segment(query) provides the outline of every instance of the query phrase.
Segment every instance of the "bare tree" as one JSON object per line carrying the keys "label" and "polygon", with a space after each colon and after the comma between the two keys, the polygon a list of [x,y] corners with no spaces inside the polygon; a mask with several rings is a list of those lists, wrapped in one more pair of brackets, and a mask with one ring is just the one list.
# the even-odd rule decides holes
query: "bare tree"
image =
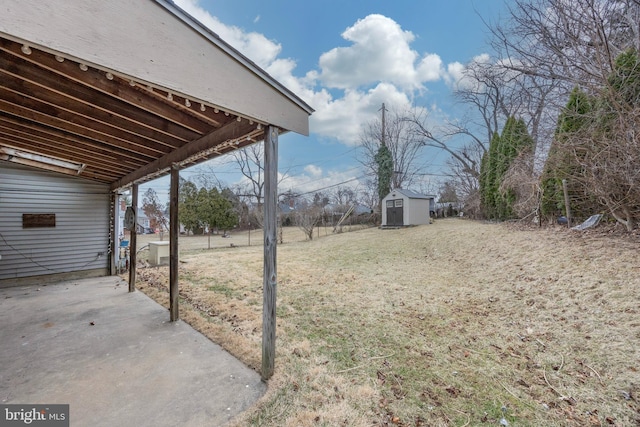
{"label": "bare tree", "polygon": [[499,187],[499,192],[504,195],[510,192],[514,195],[514,201],[512,207],[514,213],[518,218],[527,219],[540,219],[539,211],[541,191],[539,177],[532,173],[534,160],[533,152],[529,150],[524,150],[511,163]]}
{"label": "bare tree", "polygon": [[640,6],[637,0],[610,0],[604,1],[584,0],[568,1],[546,0],[515,0],[509,10],[509,17],[505,24],[492,27],[492,44],[496,51],[503,69],[518,76],[514,81],[519,89],[518,103],[522,106],[516,116],[523,118],[538,148],[535,169],[540,171],[540,160],[544,161],[546,152],[553,137],[557,118],[574,87],[579,87],[590,94],[598,93],[613,70],[616,57],[629,48],[640,49],[640,29],[637,24],[640,14]]}
{"label": "bare tree", "polygon": [[573,86],[588,87],[597,90],[613,69],[615,58],[629,47],[640,49],[640,29],[637,24],[640,12],[640,6],[636,0],[609,0],[605,1],[583,0],[564,1],[550,0],[514,0],[509,11],[509,19],[506,25],[493,27],[493,45],[501,55],[507,68],[528,75],[565,82],[569,91]]}
{"label": "bare tree", "polygon": [[253,144],[242,149],[234,151],[233,155],[242,175],[247,179],[246,187],[244,192],[250,196],[255,200],[258,207],[262,207],[262,203],[264,188],[264,153],[263,144]]}
{"label": "bare tree", "polygon": [[224,188],[228,186],[225,183],[219,179],[216,173],[216,166],[209,163],[205,163],[197,167],[197,173],[193,176],[192,181],[199,186],[205,188],[209,190],[213,188]]}
{"label": "bare tree", "polygon": [[[466,115],[463,119],[447,123],[441,135],[463,137],[467,142],[463,148],[466,152],[476,154],[471,156],[463,154],[459,157],[453,156],[453,160],[472,172],[477,165],[478,154],[482,155],[488,149],[488,145],[493,135],[500,132],[508,117],[518,117],[524,121],[541,157],[545,155],[555,127],[559,105],[566,101],[563,97],[558,98],[558,82],[523,73],[510,67],[509,62],[498,57],[492,58],[486,54],[469,62],[464,68],[461,79],[456,83],[454,94],[458,102],[468,107]],[[429,141],[434,146],[442,147],[442,141]],[[469,164],[470,157],[477,161]]]}
{"label": "bare tree", "polygon": [[[448,172],[447,183],[455,189],[459,204],[464,206],[465,214],[472,218],[477,218],[481,216],[481,210],[479,188],[479,179],[475,172],[471,173],[462,163],[452,157],[447,160]],[[475,149],[474,153],[467,153],[465,157],[475,157],[475,163],[480,165],[482,149],[473,148],[464,148],[464,150],[471,151]]]}
{"label": "bare tree", "polygon": [[379,203],[378,196],[375,183],[373,180],[367,179],[365,183],[358,186],[355,190],[359,201],[366,206],[373,210],[377,207]]}
{"label": "bare tree", "polygon": [[[416,138],[405,118],[406,114],[392,110],[385,115],[384,126],[384,141],[390,152],[393,162],[392,188],[407,188],[412,185],[420,169],[418,158],[422,145]],[[383,140],[383,118],[365,124],[360,137],[362,150],[359,161],[364,166],[368,176],[375,177],[377,173],[376,155],[379,151]]]}
{"label": "bare tree", "polygon": [[[493,28],[494,45],[501,54],[505,68],[518,73],[536,82],[555,82],[552,93],[566,101],[575,86],[596,100],[596,108],[591,109],[585,126],[564,135],[557,148],[573,158],[573,162],[579,165],[571,179],[582,183],[585,190],[597,197],[612,215],[629,230],[633,229],[640,218],[640,197],[637,193],[637,165],[639,150],[635,135],[638,123],[637,112],[639,106],[636,98],[626,99],[625,91],[636,92],[638,67],[637,52],[640,48],[640,3],[636,0],[611,0],[605,1],[583,0],[566,1],[548,0],[515,0],[510,10],[510,19],[506,25]],[[631,50],[636,56],[626,58],[626,64],[619,63]]]}
{"label": "bare tree", "polygon": [[142,210],[149,219],[151,228],[155,229],[159,229],[160,235],[160,240],[162,240],[164,231],[169,229],[169,223],[167,218],[165,215],[165,210],[160,202],[156,192],[150,187],[144,194],[142,204]]}
{"label": "bare tree", "polygon": [[354,190],[346,186],[340,186],[334,187],[331,193],[331,201],[338,205],[346,205],[352,203],[356,200],[356,194]]}
{"label": "bare tree", "polygon": [[[262,227],[262,209],[264,193],[264,148],[263,143],[256,143],[239,150],[233,152],[233,156],[242,174],[246,178],[245,183],[234,186],[234,191],[241,201],[248,206],[255,206],[251,213],[252,219],[252,223]],[[288,171],[285,171],[279,174],[278,183],[282,182],[287,176]]]}
{"label": "bare tree", "polygon": [[[449,154],[451,158],[446,162],[449,168],[448,175],[448,181],[456,187],[457,194],[465,206],[466,210],[473,216],[480,213],[478,191],[479,187],[480,167],[482,156],[487,149],[488,144],[483,137],[477,135],[468,128],[455,123],[451,123],[439,129],[433,129],[429,123],[427,114],[424,110],[416,109],[403,119],[410,125],[415,139],[423,146],[436,148],[444,151]],[[460,146],[460,139],[465,139],[469,142]]]}
{"label": "bare tree", "polygon": [[319,224],[322,219],[323,213],[323,208],[309,204],[307,206],[296,209],[294,216],[296,225],[305,233],[306,238],[312,241],[314,228]]}
{"label": "bare tree", "polygon": [[454,84],[454,96],[459,103],[467,107],[467,115],[461,119],[448,124],[449,130],[445,133],[451,135],[465,135],[471,142],[470,147],[475,147],[483,151],[487,149],[488,143],[496,132],[499,132],[507,117],[514,115],[517,104],[510,99],[508,82],[513,78],[504,68],[500,66],[497,59],[492,59],[488,55],[476,58],[466,64],[462,72],[462,77]]}

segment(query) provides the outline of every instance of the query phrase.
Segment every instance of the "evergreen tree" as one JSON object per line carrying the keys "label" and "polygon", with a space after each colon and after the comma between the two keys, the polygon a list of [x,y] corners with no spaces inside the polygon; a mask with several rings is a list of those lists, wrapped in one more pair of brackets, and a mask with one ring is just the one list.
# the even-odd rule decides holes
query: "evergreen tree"
{"label": "evergreen tree", "polygon": [[636,50],[632,48],[622,53],[616,58],[613,70],[607,78],[608,85],[601,90],[596,108],[597,120],[583,158],[585,181],[587,189],[615,219],[626,227],[627,231],[632,231],[640,222],[640,187],[638,183],[638,164],[640,164],[640,146],[637,135],[640,123],[640,59]]}
{"label": "evergreen tree", "polygon": [[534,142],[528,133],[524,120],[508,117],[501,135],[495,134],[490,142],[489,149],[483,157],[481,165],[480,190],[483,209],[486,217],[491,219],[506,220],[514,217],[513,206],[516,200],[516,195],[511,189],[501,189],[502,183],[514,160],[526,151],[534,148]]}
{"label": "evergreen tree", "polygon": [[209,193],[213,193],[215,210],[216,212],[215,222],[214,226],[218,229],[224,230],[226,231],[234,228],[238,223],[238,216],[233,201],[229,199],[226,194],[230,194],[224,190],[219,193],[214,187]]}
{"label": "evergreen tree", "polygon": [[637,110],[640,105],[640,61],[636,50],[630,49],[617,56],[612,71],[596,96],[590,96],[575,87],[559,118],[556,133],[542,177],[543,197],[541,207],[542,215],[551,216],[564,209],[561,181],[566,178],[571,202],[572,215],[577,219],[583,219],[596,212],[601,212],[605,209],[631,232],[640,220],[640,192],[637,179],[638,164],[640,164],[640,146],[635,135],[640,125],[640,115]]}
{"label": "evergreen tree", "polygon": [[179,220],[186,230],[196,234],[202,229],[202,225],[198,217],[197,200],[198,190],[195,184],[188,180],[180,179],[178,200],[179,198]]}
{"label": "evergreen tree", "polygon": [[629,49],[618,56],[615,61],[614,70],[608,78],[608,82],[612,90],[615,94],[615,98],[624,103],[629,107],[636,107],[640,102],[640,59],[635,49]]}
{"label": "evergreen tree", "polygon": [[507,188],[500,191],[500,188],[507,172],[517,157],[526,152],[530,152],[534,146],[534,142],[530,136],[523,120],[510,117],[507,121],[500,139],[499,152],[498,167],[496,171],[496,184],[499,190],[498,206],[496,206],[498,214],[498,219],[503,220],[509,219],[515,217],[513,207],[516,200],[516,195],[512,189]]}
{"label": "evergreen tree", "polygon": [[482,169],[480,186],[483,203],[483,210],[485,217],[493,219],[497,218],[497,207],[499,198],[499,194],[497,182],[497,160],[499,156],[500,138],[499,134],[496,132],[490,142],[488,151],[483,156],[484,168],[481,164]]}
{"label": "evergreen tree", "polygon": [[375,156],[375,161],[377,165],[378,189],[378,194],[380,202],[391,190],[391,184],[393,173],[393,161],[391,153],[386,145],[382,144],[379,149],[377,154]]}
{"label": "evergreen tree", "polygon": [[232,201],[223,196],[218,189],[214,187],[209,190],[203,187],[198,191],[198,216],[200,220],[208,229],[209,235],[215,230],[229,230],[238,224],[238,217],[233,205]]}
{"label": "evergreen tree", "polygon": [[595,201],[587,192],[582,182],[582,166],[579,161],[583,154],[571,147],[575,136],[581,132],[586,132],[593,116],[594,103],[585,92],[576,87],[572,92],[566,105],[559,117],[556,131],[541,178],[542,195],[541,204],[541,215],[551,220],[566,211],[562,180],[567,179],[568,193],[572,196],[571,208],[573,216],[577,218],[586,218],[594,209]]}
{"label": "evergreen tree", "polygon": [[[480,177],[479,181],[480,191],[480,208],[485,218],[490,218],[491,216],[490,210],[491,202],[490,186],[491,178],[490,180],[491,169],[489,166],[489,151],[487,150],[482,154],[482,158],[480,162]],[[491,145],[495,144],[494,139],[499,137],[496,132],[489,143],[489,149],[491,149]]]}

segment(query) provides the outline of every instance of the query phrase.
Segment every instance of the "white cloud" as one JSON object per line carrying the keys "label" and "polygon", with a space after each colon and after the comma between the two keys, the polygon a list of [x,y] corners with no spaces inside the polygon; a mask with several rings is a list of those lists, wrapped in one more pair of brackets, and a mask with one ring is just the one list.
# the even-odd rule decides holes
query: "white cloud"
{"label": "white cloud", "polygon": [[324,103],[316,106],[316,111],[311,117],[310,123],[311,131],[329,138],[334,138],[347,145],[358,145],[362,126],[373,119],[377,114],[383,102],[400,110],[410,107],[411,102],[408,96],[393,85],[386,83],[381,83],[367,91],[347,90],[341,98],[328,100]]}
{"label": "white cloud", "polygon": [[430,81],[436,81],[440,79],[443,75],[443,70],[442,61],[440,57],[436,54],[426,54],[423,58],[418,65],[417,70],[418,75],[421,81],[425,82]]}
{"label": "white cloud", "polygon": [[440,57],[434,53],[420,54],[410,47],[416,36],[412,32],[403,30],[393,19],[377,14],[370,15],[357,21],[343,32],[342,36],[351,45],[333,48],[319,56],[319,70],[309,70],[302,78],[295,75],[296,62],[292,59],[277,57],[281,52],[281,45],[256,32],[248,32],[238,27],[226,25],[201,7],[198,0],[175,0],[177,4],[261,67],[277,80],[308,103],[316,110],[310,119],[311,132],[322,137],[330,138],[351,146],[358,144],[362,126],[376,117],[383,102],[399,110],[410,107],[415,93],[425,91],[425,83],[444,79],[448,82],[455,81],[461,76],[462,64],[455,63],[444,66]]}
{"label": "white cloud", "polygon": [[448,85],[455,87],[461,84],[464,77],[465,65],[459,62],[454,62],[447,65],[447,73],[446,80]]}
{"label": "white cloud", "polygon": [[316,177],[321,176],[323,172],[322,168],[319,167],[311,164],[305,167],[304,170],[307,173],[311,176]]}
{"label": "white cloud", "polygon": [[221,22],[218,18],[213,16],[199,5],[199,0],[175,0],[175,3],[181,8],[216,33],[225,41],[241,52],[261,67],[266,68],[275,60],[281,51],[281,46],[280,44],[268,39],[262,34],[254,32],[246,32],[242,29],[235,26],[229,26]]}
{"label": "white cloud", "polygon": [[416,62],[420,55],[409,47],[416,37],[409,31],[405,31],[393,19],[377,14],[372,14],[358,21],[343,32],[342,38],[353,43],[347,47],[337,47],[321,55],[319,61],[321,72],[319,77],[323,84],[329,87],[345,89],[369,85],[379,82],[389,82],[409,91],[419,89],[424,82],[438,80],[442,72],[441,61],[437,54],[426,54],[416,67]]}
{"label": "white cloud", "polygon": [[482,80],[475,77],[478,73],[485,73],[489,76],[493,75],[495,79],[500,79],[506,84],[512,79],[516,78],[517,72],[505,72],[509,65],[513,66],[513,63],[509,64],[505,64],[503,60],[496,60],[488,54],[484,53],[471,58],[473,59],[465,64],[455,62],[448,65],[447,70],[447,74],[445,80],[450,87],[454,90],[474,90],[478,91],[482,90],[483,86]]}

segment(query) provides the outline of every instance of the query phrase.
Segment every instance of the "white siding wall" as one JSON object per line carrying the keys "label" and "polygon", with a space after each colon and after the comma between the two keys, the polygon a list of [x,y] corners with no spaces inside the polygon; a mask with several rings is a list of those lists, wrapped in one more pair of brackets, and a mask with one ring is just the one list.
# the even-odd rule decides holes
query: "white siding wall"
{"label": "white siding wall", "polygon": [[410,199],[405,197],[405,204],[404,217],[406,225],[418,225],[429,224],[429,199],[420,199],[414,198]]}
{"label": "white siding wall", "polygon": [[[0,161],[0,280],[108,268],[109,264],[109,224],[110,218],[108,186],[72,177],[24,167]],[[22,228],[22,213],[55,213],[55,228]]]}

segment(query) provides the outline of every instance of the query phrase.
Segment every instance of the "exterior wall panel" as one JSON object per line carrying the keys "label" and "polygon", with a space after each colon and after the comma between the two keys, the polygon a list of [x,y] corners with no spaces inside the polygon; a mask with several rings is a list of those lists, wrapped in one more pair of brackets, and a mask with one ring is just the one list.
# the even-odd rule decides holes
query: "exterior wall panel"
{"label": "exterior wall panel", "polygon": [[429,199],[407,199],[407,208],[405,208],[406,216],[406,224],[417,225],[429,224]]}
{"label": "exterior wall panel", "polygon": [[[7,162],[0,162],[0,280],[92,270],[109,268],[109,230],[110,217],[109,186],[76,178],[11,164]],[[55,213],[55,227],[23,228],[22,217],[26,213],[30,214]]]}

